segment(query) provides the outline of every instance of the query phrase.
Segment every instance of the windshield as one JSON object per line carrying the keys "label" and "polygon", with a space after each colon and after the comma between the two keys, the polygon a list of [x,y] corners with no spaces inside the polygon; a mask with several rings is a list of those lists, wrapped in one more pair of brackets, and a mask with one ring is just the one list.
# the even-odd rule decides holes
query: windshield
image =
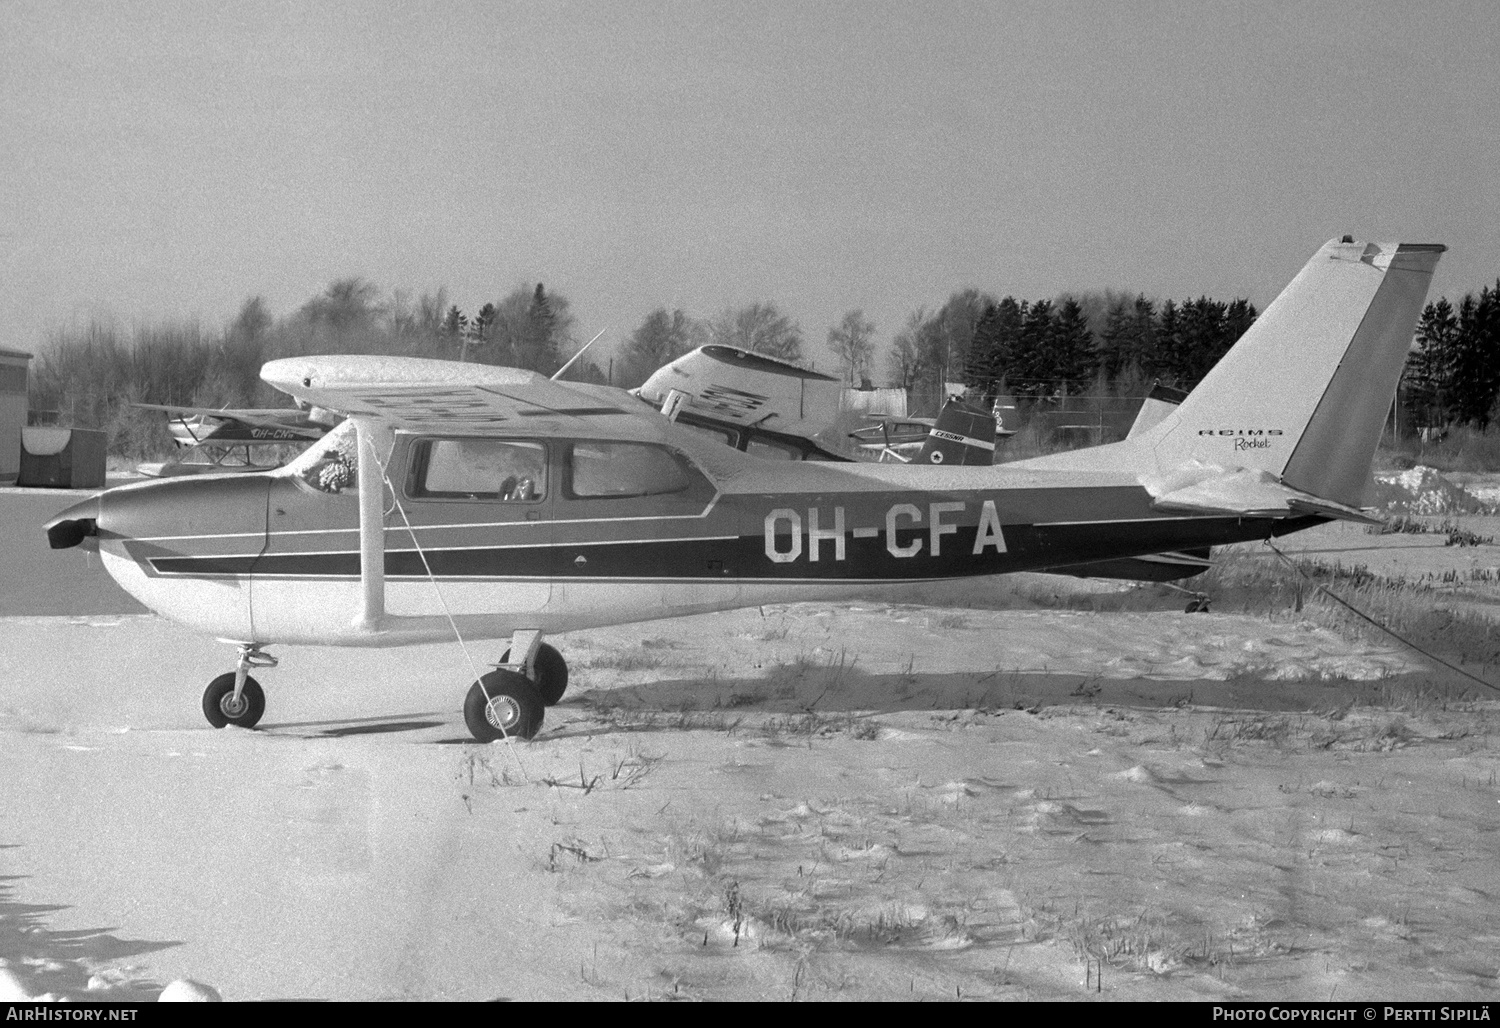
{"label": "windshield", "polygon": [[346,420],[329,432],[283,468],[280,473],[298,478],[309,486],[322,492],[336,494],[354,494],[357,484],[357,438],[354,421]]}

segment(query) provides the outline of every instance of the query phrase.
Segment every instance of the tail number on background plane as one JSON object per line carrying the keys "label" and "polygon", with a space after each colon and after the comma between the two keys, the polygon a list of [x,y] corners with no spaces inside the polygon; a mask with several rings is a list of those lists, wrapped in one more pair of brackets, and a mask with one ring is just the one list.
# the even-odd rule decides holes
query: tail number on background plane
{"label": "tail number on background plane", "polygon": [[[916,537],[904,545],[898,543],[898,529],[916,527],[924,522],[924,512],[919,506],[909,503],[895,504],[886,512],[884,529],[887,551],[896,558],[912,558],[925,551],[931,557],[942,557],[943,536],[957,535],[960,525],[944,516],[962,514],[968,505],[962,502],[929,502],[925,516],[928,538]],[[881,529],[869,526],[846,528],[845,507],[833,507],[831,520],[816,507],[808,508],[806,522],[806,553],[809,562],[817,562],[831,551],[821,544],[830,543],[833,561],[846,560],[846,538],[867,539],[878,537]],[[774,563],[793,563],[804,555],[804,519],[799,511],[787,507],[769,511],[764,520],[765,556]],[[980,555],[990,547],[997,553],[1006,553],[1007,549],[994,501],[983,502],[971,555]],[[778,538],[782,539],[788,548],[779,548]]]}

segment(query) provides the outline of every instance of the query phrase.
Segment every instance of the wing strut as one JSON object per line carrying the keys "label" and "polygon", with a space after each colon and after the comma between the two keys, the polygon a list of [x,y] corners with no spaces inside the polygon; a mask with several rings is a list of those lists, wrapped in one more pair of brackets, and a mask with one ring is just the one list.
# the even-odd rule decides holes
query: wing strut
{"label": "wing strut", "polygon": [[[374,604],[380,608],[375,623],[383,616],[384,598],[384,519],[383,488],[391,489],[392,509],[398,512],[414,547],[418,554],[444,614],[488,704],[495,702],[463,638],[425,553],[396,491],[378,447],[385,443],[388,459],[393,448],[392,431],[375,419],[359,418],[355,422],[360,441],[359,480],[361,511],[361,560],[364,616],[368,618]],[[513,635],[513,650],[523,642],[527,645],[528,665],[541,632],[531,631]],[[524,779],[530,782],[525,766],[502,725],[501,734]],[[371,563],[371,534],[377,540],[373,545],[378,556],[378,569]],[[366,529],[372,520],[379,527],[373,534]],[[372,507],[366,502],[369,495],[376,497]]]}
{"label": "wing strut", "polygon": [[392,431],[377,418],[354,417],[358,441],[357,482],[360,517],[360,545],[361,597],[355,620],[356,627],[365,632],[375,633],[381,630],[385,612],[384,472],[379,455],[383,449],[389,453],[392,441]]}

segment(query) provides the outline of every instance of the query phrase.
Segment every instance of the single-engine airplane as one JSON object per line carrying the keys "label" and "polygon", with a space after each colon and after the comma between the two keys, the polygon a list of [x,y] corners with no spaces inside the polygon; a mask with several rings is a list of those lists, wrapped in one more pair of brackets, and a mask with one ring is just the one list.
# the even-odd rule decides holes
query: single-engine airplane
{"label": "single-engine airplane", "polygon": [[265,711],[264,692],[248,671],[275,663],[264,647],[277,643],[386,646],[459,638],[509,640],[499,662],[470,687],[463,713],[475,738],[532,737],[567,685],[568,667],[546,634],[754,605],[868,593],[871,584],[1057,569],[1278,536],[1334,519],[1375,522],[1360,506],[1371,480],[1370,465],[1442,245],[1358,243],[1348,237],[1325,244],[1192,393],[1152,427],[1121,442],[991,467],[763,461],[678,425],[620,389],[555,382],[522,370],[414,359],[349,356],[290,358],[267,363],[261,377],[300,402],[347,415],[346,422],[281,470],[239,476],[155,481],[115,487],[67,509],[46,525],[52,547],[96,546],[109,573],[148,608],[239,646],[238,667],[208,684],[202,707],[212,725],[254,726]]}

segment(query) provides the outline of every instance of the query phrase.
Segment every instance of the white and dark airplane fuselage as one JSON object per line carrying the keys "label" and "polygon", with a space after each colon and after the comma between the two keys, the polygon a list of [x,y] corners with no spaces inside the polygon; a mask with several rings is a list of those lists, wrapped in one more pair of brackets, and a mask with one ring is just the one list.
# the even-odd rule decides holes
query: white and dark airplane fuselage
{"label": "white and dark airplane fuselage", "polygon": [[577,438],[504,436],[534,443],[546,452],[548,481],[536,499],[427,498],[407,492],[409,455],[418,443],[464,437],[399,433],[387,467],[401,496],[399,512],[388,494],[383,532],[385,620],[374,627],[361,622],[360,508],[355,494],[319,491],[294,473],[144,483],[111,491],[98,500],[98,545],[108,572],[147,607],[223,639],[268,644],[396,645],[452,637],[444,606],[468,638],[507,638],[519,628],[551,633],[782,601],[832,598],[869,590],[871,585],[1057,569],[1170,550],[1194,549],[1284,534],[1323,520],[1174,514],[1153,509],[1151,494],[1129,475],[1032,472],[1022,470],[764,462],[726,450],[704,461],[696,439],[650,442],[683,462],[687,487],[675,493],[644,496],[579,497],[570,485],[568,455]]}
{"label": "white and dark airplane fuselage", "polygon": [[553,382],[530,371],[417,359],[349,356],[290,358],[266,364],[261,377],[305,406],[344,414],[348,420],[284,468],[269,472],[148,483],[113,489],[65,511],[46,528],[54,548],[95,542],[111,575],[148,608],[241,646],[237,671],[210,682],[203,708],[212,724],[255,725],[265,700],[247,670],[275,663],[261,648],[274,643],[387,646],[459,637],[510,639],[515,658],[475,684],[465,705],[466,721],[479,739],[510,731],[529,738],[566,686],[566,665],[542,635],[772,602],[868,593],[875,585],[1031,571],[1112,574],[1139,555],[1183,553],[1295,531],[1331,518],[1362,519],[1372,459],[1442,246],[1358,243],[1347,237],[1326,244],[1182,403],[1117,443],[996,466],[903,465],[771,461],[741,452],[617,389]]}

